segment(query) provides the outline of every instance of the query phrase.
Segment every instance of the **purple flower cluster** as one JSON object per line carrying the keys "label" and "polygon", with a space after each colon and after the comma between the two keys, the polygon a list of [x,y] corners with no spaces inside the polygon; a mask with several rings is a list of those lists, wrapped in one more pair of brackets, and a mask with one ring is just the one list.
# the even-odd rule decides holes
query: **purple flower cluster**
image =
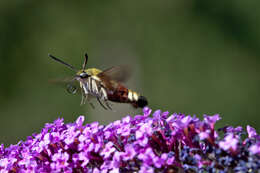
{"label": "purple flower cluster", "polygon": [[105,173],[110,172],[114,173],[125,172],[138,172],[142,173],[165,172],[171,173],[178,172],[228,172],[232,171],[239,172],[255,172],[260,169],[260,137],[256,132],[254,128],[247,126],[247,133],[243,131],[242,127],[234,128],[230,126],[215,130],[214,125],[220,119],[219,115],[209,116],[205,115],[203,120],[199,120],[196,116],[186,116],[182,114],[176,114],[169,115],[169,112],[155,111],[151,117],[152,110],[147,107],[143,109],[143,115],[136,115],[135,117],[127,116],[122,119],[111,123],[106,126],[100,125],[96,122],[89,124],[83,125],[84,120],[84,116],[80,116],[75,123],[64,124],[63,119],[58,119],[51,124],[46,124],[41,133],[33,135],[15,145],[11,145],[6,148],[2,144],[0,147],[0,173],[11,172],[81,172]]}

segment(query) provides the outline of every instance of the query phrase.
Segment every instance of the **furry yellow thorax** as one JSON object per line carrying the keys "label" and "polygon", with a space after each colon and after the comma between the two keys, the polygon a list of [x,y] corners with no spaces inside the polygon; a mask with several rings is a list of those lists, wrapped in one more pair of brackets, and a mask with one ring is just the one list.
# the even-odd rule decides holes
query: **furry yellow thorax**
{"label": "furry yellow thorax", "polygon": [[[94,68],[90,68],[85,70],[84,70],[87,74],[93,76],[94,75],[95,76],[102,72],[101,70]],[[81,75],[79,74],[83,73],[83,70],[79,70],[77,73],[77,75]]]}

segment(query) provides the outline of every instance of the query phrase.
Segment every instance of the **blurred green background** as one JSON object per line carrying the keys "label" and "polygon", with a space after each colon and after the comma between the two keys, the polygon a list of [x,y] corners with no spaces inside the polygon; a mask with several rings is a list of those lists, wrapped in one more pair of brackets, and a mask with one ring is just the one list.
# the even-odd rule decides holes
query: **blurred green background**
{"label": "blurred green background", "polygon": [[260,20],[259,1],[246,1],[242,0],[220,1],[211,2],[207,0],[193,1],[174,0],[122,1],[113,0],[109,1],[35,1],[29,0],[25,1],[13,0],[0,2],[0,73],[1,77],[0,94],[0,143],[9,144],[24,140],[34,132],[38,133],[45,123],[51,122],[59,117],[64,117],[65,122],[72,122],[80,115],[86,115],[87,122],[97,121],[104,124],[120,118],[128,114],[133,115],[140,113],[141,109],[135,110],[130,105],[120,104],[113,104],[114,112],[104,110],[93,100],[97,108],[93,110],[89,105],[80,106],[80,96],[68,94],[64,88],[49,83],[49,79],[55,79],[73,75],[73,72],[64,66],[50,59],[46,54],[50,53],[77,67],[81,67],[85,51],[89,54],[88,67],[107,68],[113,65],[128,64],[132,67],[133,71],[130,81],[126,85],[130,88],[145,95],[149,100],[150,106],[153,110],[160,109],[164,111],[180,112],[201,117],[205,114],[212,114],[219,113],[223,118],[216,126],[232,125],[236,126],[241,124],[244,128],[248,123],[260,131],[259,98],[260,76]]}

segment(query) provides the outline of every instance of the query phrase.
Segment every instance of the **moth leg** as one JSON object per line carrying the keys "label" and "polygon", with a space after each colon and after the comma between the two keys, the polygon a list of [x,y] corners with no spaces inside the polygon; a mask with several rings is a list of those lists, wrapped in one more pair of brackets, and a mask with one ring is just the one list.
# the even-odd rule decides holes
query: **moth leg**
{"label": "moth leg", "polygon": [[105,101],[104,101],[107,107],[111,110],[113,110],[111,106],[106,99]]}
{"label": "moth leg", "polygon": [[86,104],[85,103],[85,98],[86,96],[82,93],[81,101],[80,105]]}
{"label": "moth leg", "polygon": [[95,107],[93,103],[91,102],[90,101],[90,97],[87,97],[86,99],[92,108],[95,109]]}
{"label": "moth leg", "polygon": [[85,104],[88,99],[89,101],[89,99],[88,95],[87,95],[83,93],[82,94],[81,104],[79,105],[81,105]]}
{"label": "moth leg", "polygon": [[85,104],[88,98],[88,96],[86,94],[84,98],[83,104]]}
{"label": "moth leg", "polygon": [[108,109],[104,106],[104,105],[97,96],[97,99],[101,106],[106,110]]}
{"label": "moth leg", "polygon": [[93,109],[95,109],[95,106],[92,104],[94,103],[88,102]]}
{"label": "moth leg", "polygon": [[81,95],[81,101],[80,105],[83,105],[84,104],[84,100],[85,96],[83,88],[81,83],[80,82]]}

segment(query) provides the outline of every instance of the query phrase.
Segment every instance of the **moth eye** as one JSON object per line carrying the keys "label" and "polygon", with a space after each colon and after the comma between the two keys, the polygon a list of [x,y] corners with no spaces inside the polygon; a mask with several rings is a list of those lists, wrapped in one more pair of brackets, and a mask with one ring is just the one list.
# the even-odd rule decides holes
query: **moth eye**
{"label": "moth eye", "polygon": [[81,73],[80,76],[82,78],[87,78],[89,75],[88,74],[84,72],[85,73]]}
{"label": "moth eye", "polygon": [[77,91],[77,87],[73,85],[69,84],[68,84],[66,88],[68,93],[73,94],[75,94]]}

